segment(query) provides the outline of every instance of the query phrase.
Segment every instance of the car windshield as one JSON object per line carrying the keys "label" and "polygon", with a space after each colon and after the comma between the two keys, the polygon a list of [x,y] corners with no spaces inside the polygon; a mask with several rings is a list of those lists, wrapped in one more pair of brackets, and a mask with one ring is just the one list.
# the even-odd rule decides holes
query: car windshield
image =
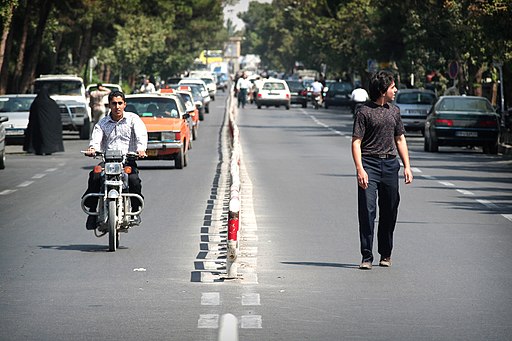
{"label": "car windshield", "polygon": [[149,117],[172,118],[179,118],[178,106],[174,99],[170,98],[127,98],[127,105],[124,111],[132,112],[142,117]]}
{"label": "car windshield", "polygon": [[16,98],[6,97],[2,97],[0,100],[0,112],[28,112],[33,101],[35,97],[30,97],[24,98],[20,97]]}
{"label": "car windshield", "polygon": [[35,93],[39,93],[40,89],[44,86],[46,86],[48,90],[49,96],[56,95],[60,95],[79,96],[83,94],[81,92],[82,84],[80,81],[68,80],[40,80],[35,82],[34,87]]}
{"label": "car windshield", "polygon": [[352,92],[352,85],[349,83],[340,82],[336,82],[329,85],[329,90],[338,91]]}
{"label": "car windshield", "polygon": [[283,83],[277,82],[268,82],[264,84],[262,89],[265,90],[285,90],[285,87]]}
{"label": "car windshield", "polygon": [[475,98],[461,97],[459,98],[443,98],[439,104],[439,109],[443,111],[462,111],[485,112],[494,112],[492,105],[484,98]]}
{"label": "car windshield", "polygon": [[435,99],[435,95],[430,93],[420,92],[409,92],[407,93],[400,93],[398,94],[396,99],[396,103],[401,104],[414,104],[431,105],[434,103]]}

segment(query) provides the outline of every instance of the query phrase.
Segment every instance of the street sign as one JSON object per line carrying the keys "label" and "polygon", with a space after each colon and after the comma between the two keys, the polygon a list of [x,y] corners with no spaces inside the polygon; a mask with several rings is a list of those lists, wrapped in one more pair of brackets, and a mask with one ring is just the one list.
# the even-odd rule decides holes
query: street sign
{"label": "street sign", "polygon": [[457,77],[459,69],[459,65],[456,61],[452,61],[449,65],[449,75],[451,79],[455,79]]}

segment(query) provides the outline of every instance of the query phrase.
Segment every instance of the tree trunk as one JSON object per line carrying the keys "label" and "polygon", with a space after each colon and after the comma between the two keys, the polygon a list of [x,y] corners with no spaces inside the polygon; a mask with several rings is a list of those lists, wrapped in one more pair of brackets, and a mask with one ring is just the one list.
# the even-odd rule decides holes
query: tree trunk
{"label": "tree trunk", "polygon": [[8,10],[6,11],[7,15],[4,19],[5,20],[3,24],[2,30],[2,34],[0,42],[0,70],[4,69],[3,68],[4,61],[8,60],[9,56],[5,54],[7,38],[10,32],[10,28],[13,14],[14,7],[14,3],[15,2],[11,1],[8,5]]}
{"label": "tree trunk", "polygon": [[25,66],[20,86],[21,92],[26,92],[30,89],[31,83],[35,77],[35,72],[42,43],[43,34],[45,29],[47,20],[53,4],[52,0],[41,0],[39,8],[40,8],[39,15],[38,25],[35,33],[34,42],[33,46],[31,47],[29,57]]}
{"label": "tree trunk", "polygon": [[16,62],[15,70],[14,71],[12,85],[13,83],[13,89],[16,93],[20,93],[22,89],[20,88],[21,78],[24,66],[25,57],[28,35],[29,28],[31,15],[29,14],[33,13],[33,1],[27,1],[25,9],[26,16],[25,14],[23,21],[21,38],[19,46],[18,56]]}

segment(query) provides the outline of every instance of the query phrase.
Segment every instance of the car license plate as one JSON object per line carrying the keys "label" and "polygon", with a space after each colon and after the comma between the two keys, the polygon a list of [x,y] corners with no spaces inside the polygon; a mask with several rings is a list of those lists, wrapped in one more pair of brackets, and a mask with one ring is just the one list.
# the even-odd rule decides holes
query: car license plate
{"label": "car license plate", "polygon": [[146,154],[149,156],[157,156],[158,152],[158,150],[154,149],[150,149],[146,151]]}
{"label": "car license plate", "polygon": [[455,136],[460,137],[478,137],[478,132],[470,131],[456,131],[455,134]]}
{"label": "car license plate", "polygon": [[407,113],[410,115],[418,116],[423,114],[423,112],[418,110],[409,110]]}
{"label": "car license plate", "polygon": [[24,135],[24,129],[6,129],[6,135]]}

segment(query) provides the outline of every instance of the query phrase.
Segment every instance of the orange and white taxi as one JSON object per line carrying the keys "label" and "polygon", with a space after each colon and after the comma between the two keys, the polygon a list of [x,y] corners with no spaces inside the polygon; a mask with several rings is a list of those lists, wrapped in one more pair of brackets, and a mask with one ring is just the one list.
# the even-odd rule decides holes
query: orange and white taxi
{"label": "orange and white taxi", "polygon": [[180,169],[188,165],[188,151],[191,147],[191,133],[188,121],[190,116],[181,100],[177,94],[168,94],[164,95],[156,94],[135,94],[126,96],[127,105],[124,111],[133,112],[140,116],[146,126],[148,133],[147,160],[174,160],[175,164],[175,168]]}
{"label": "orange and white taxi", "polygon": [[164,88],[159,90],[162,95],[171,94],[177,94],[182,100],[187,112],[190,116],[189,124],[191,128],[192,139],[196,140],[198,136],[199,125],[200,117],[199,113],[199,109],[194,103],[194,101],[190,86],[177,86],[179,87],[174,89],[170,88]]}

